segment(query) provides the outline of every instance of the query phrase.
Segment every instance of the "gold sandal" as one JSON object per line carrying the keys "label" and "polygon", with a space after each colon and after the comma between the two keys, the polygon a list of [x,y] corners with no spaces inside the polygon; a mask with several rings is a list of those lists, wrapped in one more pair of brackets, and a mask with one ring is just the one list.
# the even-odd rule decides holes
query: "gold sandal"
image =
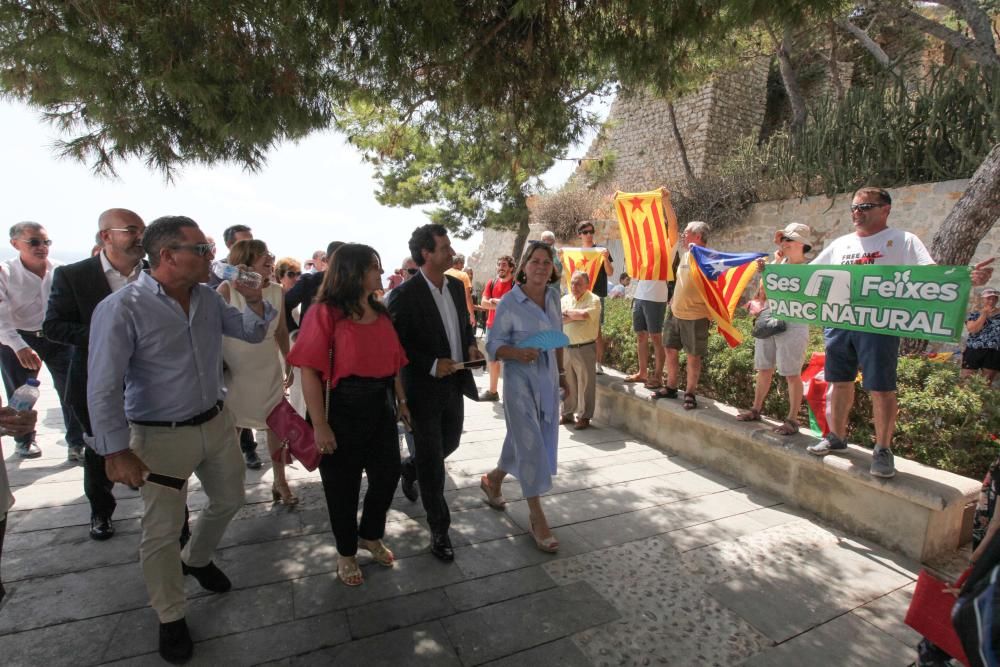
{"label": "gold sandal", "polygon": [[486,502],[490,507],[501,511],[505,509],[506,501],[501,491],[494,493],[488,477],[486,474],[481,477],[481,482],[480,487],[486,497]]}
{"label": "gold sandal", "polygon": [[381,540],[371,540],[359,539],[358,543],[358,547],[369,552],[373,560],[383,566],[388,567],[393,567],[395,561],[393,552],[387,548]]}
{"label": "gold sandal", "polygon": [[341,582],[348,586],[354,587],[362,584],[364,580],[362,573],[357,563],[356,557],[353,556],[349,557],[338,556],[337,575]]}

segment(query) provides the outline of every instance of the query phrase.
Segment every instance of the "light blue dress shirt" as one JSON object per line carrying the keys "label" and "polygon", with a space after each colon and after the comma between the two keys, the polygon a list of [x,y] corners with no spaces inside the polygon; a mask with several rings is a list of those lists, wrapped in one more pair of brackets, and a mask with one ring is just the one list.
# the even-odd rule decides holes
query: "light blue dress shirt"
{"label": "light blue dress shirt", "polygon": [[224,398],[222,363],[222,335],[250,342],[261,342],[265,337],[268,325],[278,312],[265,301],[263,319],[247,307],[243,312],[228,304],[218,293],[204,285],[193,287],[188,315],[151,275],[143,272],[137,280],[106,298],[96,308],[92,318],[88,364],[88,405],[95,437],[94,450],[103,456],[129,449],[129,421],[184,421],[204,412]]}

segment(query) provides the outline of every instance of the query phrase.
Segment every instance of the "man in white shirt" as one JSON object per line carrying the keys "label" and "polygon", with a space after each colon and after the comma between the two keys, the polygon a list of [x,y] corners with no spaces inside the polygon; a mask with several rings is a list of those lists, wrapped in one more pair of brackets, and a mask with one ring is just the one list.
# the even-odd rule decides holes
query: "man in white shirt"
{"label": "man in white shirt", "polygon": [[[823,456],[834,450],[845,450],[849,411],[853,404],[855,379],[860,367],[862,374],[862,386],[871,395],[876,440],[870,472],[874,477],[891,478],[896,474],[891,446],[898,410],[896,383],[899,337],[887,335],[833,328],[824,330],[825,348],[825,380],[832,384],[830,432],[819,442],[807,448],[812,455]],[[887,224],[892,202],[890,194],[882,188],[864,187],[855,192],[851,206],[851,217],[855,232],[840,237],[828,244],[811,263],[819,265],[876,264],[889,265],[930,265],[935,263],[923,243],[913,234],[897,229],[890,229]],[[981,269],[983,263],[973,273],[973,283],[984,283],[988,278],[988,271]]]}
{"label": "man in white shirt", "polygon": [[[669,297],[668,283],[664,280],[637,280],[632,307],[632,321],[637,340],[639,365],[637,373],[626,377],[624,382],[629,383],[643,382],[647,389],[655,390],[661,387],[665,356],[662,336],[667,304]],[[654,374],[651,378],[647,375],[649,358],[648,344],[651,340],[654,353]]]}
{"label": "man in white shirt", "polygon": [[[59,264],[48,259],[51,242],[43,226],[34,222],[21,222],[10,227],[10,244],[20,253],[17,258],[0,263],[0,365],[8,401],[14,392],[30,378],[36,377],[44,362],[50,373],[61,403],[71,460],[83,460],[83,435],[81,426],[64,399],[72,348],[48,340],[42,331],[52,280],[52,271]],[[37,458],[42,454],[35,440],[35,432],[15,437],[17,455],[26,458]]]}

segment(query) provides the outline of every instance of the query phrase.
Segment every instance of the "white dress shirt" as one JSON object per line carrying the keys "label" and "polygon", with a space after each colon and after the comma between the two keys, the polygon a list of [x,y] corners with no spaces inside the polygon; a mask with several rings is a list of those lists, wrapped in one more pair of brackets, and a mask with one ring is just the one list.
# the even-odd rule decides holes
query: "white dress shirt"
{"label": "white dress shirt", "polygon": [[46,259],[46,271],[44,277],[40,278],[25,267],[19,257],[0,263],[0,343],[17,351],[27,348],[27,344],[16,330],[37,331],[42,329],[51,288],[53,269],[61,263]]}
{"label": "white dress shirt", "polygon": [[141,272],[142,261],[139,261],[128,275],[121,274],[110,262],[102,249],[100,256],[103,271],[107,280],[112,293],[116,292],[135,280]]}
{"label": "white dress shirt", "polygon": [[[452,361],[462,362],[464,358],[461,346],[462,341],[456,306],[447,285],[448,276],[443,276],[444,281],[441,289],[437,288],[422,269],[420,273],[426,281],[436,305],[448,339]],[[437,360],[435,360],[430,369],[430,374],[436,377]]]}

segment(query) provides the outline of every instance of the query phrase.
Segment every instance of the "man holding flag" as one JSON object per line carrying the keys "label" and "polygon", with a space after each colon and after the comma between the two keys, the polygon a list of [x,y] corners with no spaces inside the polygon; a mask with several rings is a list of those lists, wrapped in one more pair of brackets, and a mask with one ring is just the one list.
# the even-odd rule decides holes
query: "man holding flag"
{"label": "man holding flag", "polygon": [[[592,221],[583,221],[578,226],[578,234],[581,240],[581,247],[585,250],[598,250],[601,256],[597,274],[590,291],[600,299],[601,309],[599,324],[602,328],[605,317],[604,302],[608,292],[608,276],[614,276],[613,261],[608,249],[594,244],[595,227]],[[599,327],[596,343],[596,356],[597,360],[596,371],[599,375],[603,373],[602,365],[604,348],[602,335]]]}

